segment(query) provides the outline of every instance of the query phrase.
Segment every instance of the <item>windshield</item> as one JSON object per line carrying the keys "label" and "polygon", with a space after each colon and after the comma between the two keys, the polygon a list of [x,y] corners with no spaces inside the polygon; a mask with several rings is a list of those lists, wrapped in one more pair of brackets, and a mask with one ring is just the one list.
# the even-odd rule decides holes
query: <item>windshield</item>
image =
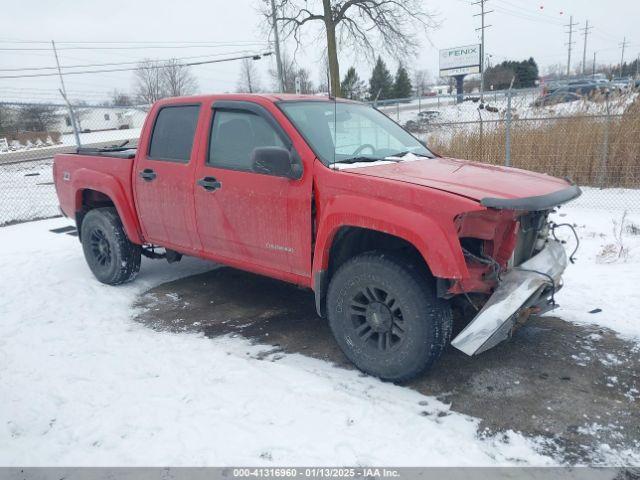
{"label": "windshield", "polygon": [[341,102],[310,101],[279,102],[280,107],[306,140],[319,158],[325,165],[342,162],[346,163],[369,162],[394,157],[398,160],[410,153],[415,155],[433,158],[433,154],[419,141],[382,113],[367,105]]}

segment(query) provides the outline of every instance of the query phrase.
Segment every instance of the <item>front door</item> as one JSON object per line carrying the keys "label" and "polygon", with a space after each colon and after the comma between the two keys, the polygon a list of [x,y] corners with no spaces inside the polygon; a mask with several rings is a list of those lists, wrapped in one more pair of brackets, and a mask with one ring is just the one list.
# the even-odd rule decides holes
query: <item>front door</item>
{"label": "front door", "polygon": [[148,242],[186,252],[198,251],[200,246],[195,224],[193,195],[194,189],[193,175],[196,152],[194,141],[200,110],[200,105],[172,105],[161,108],[157,113],[147,152],[140,152],[134,175],[136,203],[144,236]]}
{"label": "front door", "polygon": [[198,229],[203,249],[232,260],[239,266],[270,272],[277,276],[278,272],[295,272],[306,252],[299,248],[300,242],[310,242],[310,228],[306,238],[292,240],[289,210],[297,202],[295,181],[289,178],[253,173],[251,155],[254,148],[270,146],[292,148],[290,141],[264,108],[247,102],[225,102],[215,103],[210,124],[209,145],[204,157],[198,163],[194,196]]}

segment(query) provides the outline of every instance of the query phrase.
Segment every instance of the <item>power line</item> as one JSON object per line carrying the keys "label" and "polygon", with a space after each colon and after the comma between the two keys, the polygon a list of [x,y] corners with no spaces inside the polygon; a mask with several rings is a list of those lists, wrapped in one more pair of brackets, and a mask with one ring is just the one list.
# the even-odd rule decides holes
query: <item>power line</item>
{"label": "power line", "polygon": [[[216,41],[178,41],[160,40],[154,41],[150,40],[140,41],[114,41],[108,40],[106,41],[58,41],[57,44],[69,44],[73,45],[78,44],[121,44],[125,45],[144,44],[178,44],[182,45],[191,44],[227,44],[231,43],[236,44],[259,44],[264,43],[263,41],[251,40],[238,40]],[[0,43],[17,44],[49,44],[49,41],[41,40],[0,40]]]}
{"label": "power line", "polygon": [[582,74],[585,75],[586,73],[586,61],[587,43],[587,39],[591,29],[594,27],[590,26],[589,27],[589,22],[590,21],[586,20],[585,27],[582,29],[584,38],[583,53],[582,70]]}
{"label": "power line", "polygon": [[[174,49],[197,48],[210,48],[233,47],[259,45],[264,45],[264,42],[257,42],[253,44],[237,44],[233,43],[221,44],[206,44],[184,45],[155,45],[133,46],[74,46],[58,48],[58,50],[88,50],[92,51],[105,50],[135,50],[158,49]],[[0,51],[16,51],[20,52],[25,51],[49,51],[49,49],[41,47],[26,47],[22,48],[14,47],[0,47]]]}
{"label": "power line", "polygon": [[272,27],[274,34],[276,59],[278,79],[278,88],[279,92],[284,92],[283,79],[283,72],[281,55],[280,48],[279,34],[277,22],[277,13],[275,4],[274,0],[270,0]]}
{"label": "power line", "polygon": [[[161,62],[165,62],[173,60],[186,60],[200,58],[218,57],[223,55],[227,55],[245,53],[250,53],[250,50],[241,50],[239,51],[234,51],[216,54],[199,55],[195,56],[180,57],[176,57],[168,59],[151,59],[154,61]],[[137,61],[100,63],[75,65],[61,65],[63,69],[76,68],[98,67],[103,66],[114,66],[140,64],[141,60]],[[28,67],[14,68],[0,69],[0,72],[28,71],[54,70],[58,67],[53,66],[49,67]]]}
{"label": "power line", "polygon": [[[176,65],[179,66],[195,66],[239,60],[247,58],[250,59],[257,60],[265,56],[271,55],[272,52],[264,52],[264,53],[240,56],[228,58],[184,63]],[[77,71],[65,72],[65,75],[71,75],[88,74],[127,71],[133,71],[138,69],[138,67],[130,67],[126,68],[119,68],[84,71]],[[0,79],[16,79],[23,78],[46,77],[58,75],[55,73],[40,73],[38,74],[14,75],[0,76]],[[163,64],[146,66],[145,68],[164,68]]]}
{"label": "power line", "polygon": [[485,58],[485,30],[493,25],[485,25],[485,16],[494,11],[485,11],[485,4],[487,0],[480,0],[471,4],[474,5],[480,5],[481,12],[473,16],[481,16],[481,27],[477,28],[476,31],[481,30],[481,46],[480,65],[481,81],[480,92],[481,102],[483,102],[484,90],[484,78],[485,74],[484,70]]}
{"label": "power line", "polygon": [[629,44],[626,39],[624,36],[623,41],[619,46],[621,47],[621,52],[620,73],[620,78],[622,78],[623,74],[623,68],[624,60],[625,48],[630,45]]}
{"label": "power line", "polygon": [[575,42],[572,41],[573,27],[579,24],[573,22],[573,17],[571,14],[569,24],[564,26],[569,28],[568,34],[569,36],[568,42],[566,44],[568,47],[567,73],[567,77],[570,76],[571,63],[571,59],[572,47]]}
{"label": "power line", "polygon": [[508,6],[497,5],[494,7],[498,13],[502,13],[519,18],[539,23],[552,24],[558,26],[563,26],[561,20],[544,14],[534,13],[530,13],[525,11],[513,10],[513,8],[520,8],[502,0],[496,0]]}

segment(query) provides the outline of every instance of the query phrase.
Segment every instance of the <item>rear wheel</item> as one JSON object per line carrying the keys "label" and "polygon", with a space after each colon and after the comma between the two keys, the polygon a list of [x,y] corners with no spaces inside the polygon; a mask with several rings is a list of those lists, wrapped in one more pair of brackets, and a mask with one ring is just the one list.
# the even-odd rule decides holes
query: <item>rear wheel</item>
{"label": "rear wheel", "polygon": [[367,373],[390,381],[405,381],[415,377],[431,366],[440,356],[450,339],[452,323],[451,309],[447,302],[436,297],[433,282],[415,263],[393,253],[371,252],[354,257],[341,266],[332,278],[327,295],[327,309],[329,322],[334,335],[343,352],[357,367]]}
{"label": "rear wheel", "polygon": [[140,269],[141,257],[141,247],[132,243],[127,237],[115,208],[100,208],[89,211],[83,219],[81,229],[81,240],[86,261],[92,272],[100,282],[111,285],[117,285],[132,280]]}

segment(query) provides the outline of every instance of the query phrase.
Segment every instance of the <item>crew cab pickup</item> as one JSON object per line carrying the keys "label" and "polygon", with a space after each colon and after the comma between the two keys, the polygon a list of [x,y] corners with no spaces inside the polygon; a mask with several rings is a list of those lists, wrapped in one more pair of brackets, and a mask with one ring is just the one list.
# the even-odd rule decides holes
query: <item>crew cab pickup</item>
{"label": "crew cab pickup", "polygon": [[[56,155],[54,165],[55,185],[63,213],[75,220],[87,264],[99,281],[114,285],[134,279],[144,256],[177,261],[184,255],[199,257],[313,289],[318,314],[327,318],[341,350],[363,371],[393,381],[408,380],[432,365],[449,344],[473,356],[508,338],[518,318],[551,308],[568,260],[562,245],[550,235],[549,212],[581,194],[579,188],[567,181],[538,173],[441,157],[386,116],[368,105],[339,99],[305,96],[228,94],[165,99],[151,107],[136,148],[80,149],[77,153]],[[474,315],[452,341],[452,310],[471,310]]]}

